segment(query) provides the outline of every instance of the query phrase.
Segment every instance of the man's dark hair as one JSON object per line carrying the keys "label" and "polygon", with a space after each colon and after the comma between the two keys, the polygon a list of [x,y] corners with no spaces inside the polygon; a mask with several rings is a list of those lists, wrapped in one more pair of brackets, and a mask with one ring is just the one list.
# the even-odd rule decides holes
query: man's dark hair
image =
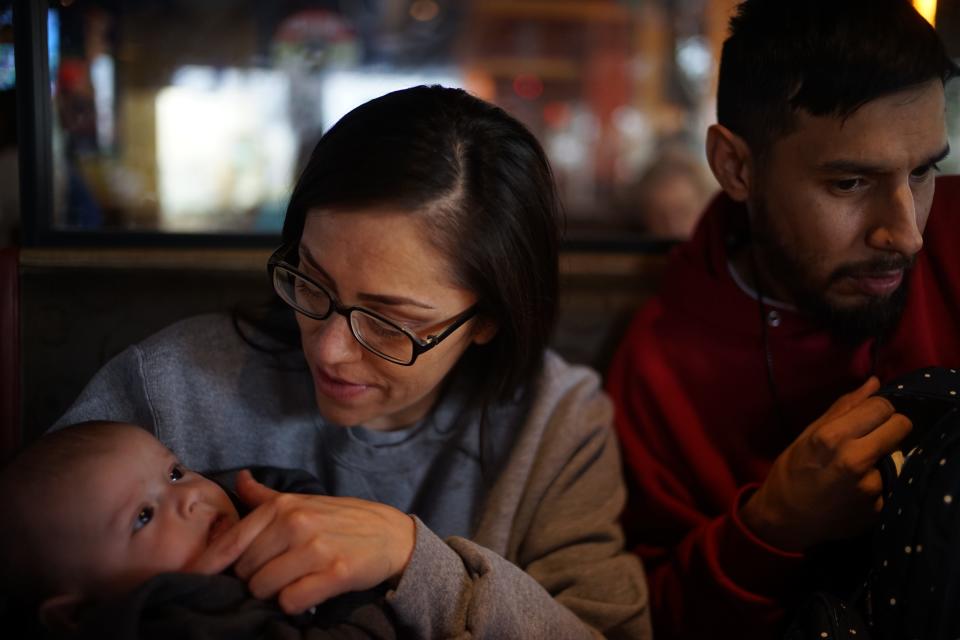
{"label": "man's dark hair", "polygon": [[723,45],[718,84],[718,122],[744,139],[756,155],[764,155],[776,139],[792,132],[798,110],[817,116],[847,117],[869,101],[937,78],[944,83],[958,71],[933,27],[905,0],[745,0],[730,22],[730,35]]}

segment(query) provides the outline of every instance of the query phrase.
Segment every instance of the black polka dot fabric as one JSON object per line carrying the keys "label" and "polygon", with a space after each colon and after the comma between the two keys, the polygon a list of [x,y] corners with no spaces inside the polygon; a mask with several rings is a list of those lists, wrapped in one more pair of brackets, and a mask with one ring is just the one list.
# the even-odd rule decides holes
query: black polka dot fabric
{"label": "black polka dot fabric", "polygon": [[874,566],[869,580],[867,618],[873,637],[881,639],[960,639],[960,371],[953,368],[928,368],[907,375],[883,387],[879,393],[889,399],[900,412],[910,417],[914,425],[911,435],[904,443],[905,460],[898,476],[889,478],[891,465],[887,465],[887,486],[881,519],[874,535]]}

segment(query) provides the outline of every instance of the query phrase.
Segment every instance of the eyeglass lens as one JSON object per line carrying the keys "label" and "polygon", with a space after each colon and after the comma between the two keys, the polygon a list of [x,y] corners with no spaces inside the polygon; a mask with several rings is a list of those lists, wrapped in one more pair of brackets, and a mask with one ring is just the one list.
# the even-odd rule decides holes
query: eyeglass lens
{"label": "eyeglass lens", "polygon": [[[411,337],[396,327],[360,309],[353,309],[349,316],[349,323],[354,337],[367,348],[380,355],[401,362],[409,362],[413,356],[414,346]],[[282,267],[277,267],[274,272],[274,279],[277,291],[281,298],[296,309],[308,315],[323,318],[329,314],[333,303],[329,294],[323,289],[304,279],[297,274]]]}

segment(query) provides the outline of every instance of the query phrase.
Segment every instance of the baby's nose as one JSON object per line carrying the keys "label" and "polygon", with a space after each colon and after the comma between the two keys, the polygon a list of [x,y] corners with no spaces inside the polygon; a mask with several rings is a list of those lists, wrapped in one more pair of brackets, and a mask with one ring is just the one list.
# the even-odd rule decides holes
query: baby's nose
{"label": "baby's nose", "polygon": [[188,486],[184,486],[180,488],[177,502],[178,510],[180,515],[185,518],[192,517],[209,512],[214,508],[203,499],[203,494],[196,487]]}

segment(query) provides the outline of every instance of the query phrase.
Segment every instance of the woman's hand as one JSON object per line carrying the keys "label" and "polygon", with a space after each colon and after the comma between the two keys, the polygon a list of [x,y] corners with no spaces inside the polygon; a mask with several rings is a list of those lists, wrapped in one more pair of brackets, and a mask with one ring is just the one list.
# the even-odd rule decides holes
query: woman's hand
{"label": "woman's hand", "polygon": [[257,482],[247,470],[237,475],[237,494],[254,510],[215,541],[186,571],[208,574],[218,573],[233,564],[235,574],[247,582],[251,593],[259,599],[277,598],[282,609],[289,614],[296,614],[341,593],[371,588],[387,580],[399,580],[413,552],[415,537],[415,524],[411,517],[387,505],[351,498],[279,493]]}

